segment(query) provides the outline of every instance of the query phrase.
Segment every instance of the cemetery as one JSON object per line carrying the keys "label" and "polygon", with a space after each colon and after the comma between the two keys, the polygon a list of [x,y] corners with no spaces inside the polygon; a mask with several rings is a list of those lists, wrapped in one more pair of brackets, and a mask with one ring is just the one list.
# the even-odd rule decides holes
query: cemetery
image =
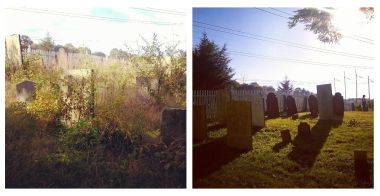
{"label": "cemetery", "polygon": [[184,188],[186,184],[186,142],[185,75],[185,54],[174,49],[169,53],[162,53],[158,39],[146,43],[146,51],[136,54],[130,54],[129,59],[98,58],[85,53],[71,53],[62,48],[57,51],[21,51],[19,34],[6,37],[6,112],[5,126],[6,146],[6,172],[5,179],[7,188],[130,188]]}
{"label": "cemetery", "polygon": [[[193,90],[193,165],[194,187],[199,188],[250,188],[254,187],[261,188],[290,188],[301,187],[305,188],[362,187],[373,187],[373,128],[373,112],[357,111],[345,111],[343,98],[340,93],[332,94],[331,84],[316,85],[317,94],[304,97],[285,96],[271,92],[239,90]],[[353,120],[359,124],[352,124]]]}

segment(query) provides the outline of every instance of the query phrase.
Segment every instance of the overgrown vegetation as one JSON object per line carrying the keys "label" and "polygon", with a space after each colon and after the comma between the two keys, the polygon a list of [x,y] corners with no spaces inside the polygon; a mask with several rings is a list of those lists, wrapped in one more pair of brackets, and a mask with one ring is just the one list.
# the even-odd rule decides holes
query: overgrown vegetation
{"label": "overgrown vegetation", "polygon": [[[373,112],[345,112],[342,124],[317,123],[317,118],[310,118],[308,113],[300,113],[300,118],[296,120],[291,120],[291,118],[283,118],[271,119],[266,121],[266,127],[253,134],[253,150],[246,152],[240,152],[233,154],[220,143],[216,142],[212,145],[218,145],[212,152],[213,161],[221,163],[218,168],[214,172],[194,180],[194,187],[253,188],[251,187],[266,188],[340,188],[373,187],[374,133],[374,119]],[[354,169],[354,150],[366,150],[370,168],[370,183],[364,183],[356,181]],[[312,139],[306,141],[296,138],[297,132],[297,127],[300,122],[306,122],[310,124],[311,128]],[[289,129],[293,140],[292,144],[282,145],[281,140],[280,131],[284,129]],[[208,135],[214,138],[221,138],[225,136],[225,128]],[[196,159],[196,153],[193,159]]]}
{"label": "overgrown vegetation", "polygon": [[[167,146],[160,139],[160,120],[161,110],[166,106],[179,107],[185,107],[185,66],[185,53],[172,45],[164,51],[156,36],[150,41],[146,41],[146,45],[141,48],[141,52],[131,55],[128,60],[118,61],[101,68],[85,58],[80,60],[89,68],[94,69],[94,74],[91,78],[71,82],[62,76],[64,70],[56,67],[44,68],[39,56],[29,56],[25,59],[23,67],[15,71],[11,69],[7,70],[6,95],[6,187],[130,187],[134,188],[145,187],[186,187],[185,140],[177,140]],[[16,101],[16,84],[25,80],[32,80],[36,85],[35,97],[31,102],[22,103]],[[95,111],[91,111],[90,104],[86,95],[91,93],[87,84],[94,81]],[[69,113],[74,110],[80,112],[79,120],[72,120]],[[69,86],[70,96],[64,96],[63,86]],[[136,84],[137,77],[145,78],[146,83]],[[150,84],[151,78],[158,78],[158,84]],[[65,120],[73,121],[68,125]]]}

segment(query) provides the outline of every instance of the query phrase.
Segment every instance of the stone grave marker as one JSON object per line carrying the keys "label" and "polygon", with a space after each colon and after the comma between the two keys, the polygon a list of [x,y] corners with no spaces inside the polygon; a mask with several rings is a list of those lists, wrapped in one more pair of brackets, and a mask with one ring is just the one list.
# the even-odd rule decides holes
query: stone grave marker
{"label": "stone grave marker", "polygon": [[268,93],[266,101],[267,110],[267,114],[268,118],[272,119],[274,118],[278,118],[279,116],[279,110],[277,98],[275,94],[273,93]]}
{"label": "stone grave marker", "polygon": [[338,92],[336,93],[335,94],[333,98],[333,109],[334,113],[338,119],[339,119],[343,118],[344,114],[344,101],[342,95]]}
{"label": "stone grave marker", "polygon": [[333,101],[331,84],[326,84],[322,85],[317,85],[317,92],[318,106],[319,116],[319,120],[334,120],[333,105]]}
{"label": "stone grave marker", "polygon": [[26,80],[17,84],[16,83],[17,96],[17,100],[21,102],[24,102],[32,100],[34,96],[36,89],[34,81]]}
{"label": "stone grave marker", "polygon": [[284,129],[286,130],[282,130],[281,133],[282,143],[286,143],[286,144],[291,142],[291,138],[290,131],[289,129]]}
{"label": "stone grave marker", "polygon": [[318,111],[318,102],[317,98],[313,95],[310,95],[308,99],[310,114],[311,112],[311,117],[317,117],[319,112]]}
{"label": "stone grave marker", "polygon": [[369,166],[367,160],[367,152],[362,150],[355,150],[354,153],[354,161],[355,175],[358,180],[367,181],[369,181]]}
{"label": "stone grave marker", "polygon": [[207,139],[207,130],[206,111],[206,106],[193,106],[193,140],[200,141]]}
{"label": "stone grave marker", "polygon": [[19,34],[16,34],[12,35],[6,36],[5,41],[6,52],[6,56],[7,62],[9,62],[12,70],[15,70],[15,68],[23,66],[22,65],[22,56],[21,45],[20,36]]}
{"label": "stone grave marker", "polygon": [[228,105],[229,111],[227,123],[227,146],[238,149],[245,150],[252,150],[252,117],[251,102],[247,101],[231,101]]}
{"label": "stone grave marker", "polygon": [[167,145],[168,145],[173,142],[173,141],[178,140],[186,139],[186,109],[176,108],[165,108],[162,113],[161,120],[161,126],[160,130],[161,134],[161,140]]}
{"label": "stone grave marker", "polygon": [[251,99],[251,110],[252,122],[252,126],[261,127],[265,127],[265,112],[264,99],[260,96],[252,96]]}
{"label": "stone grave marker", "polygon": [[308,110],[307,105],[308,105],[307,100],[307,96],[304,96],[302,108],[302,112],[306,112]]}
{"label": "stone grave marker", "polygon": [[68,55],[65,50],[64,48],[59,48],[57,56],[57,60],[59,67],[64,68],[64,69],[69,67],[68,60]]}
{"label": "stone grave marker", "polygon": [[297,109],[296,105],[295,100],[292,96],[288,95],[286,99],[287,111],[288,116],[292,116],[293,114],[297,114]]}
{"label": "stone grave marker", "polygon": [[298,126],[298,136],[303,137],[307,137],[311,135],[310,126],[309,124],[305,122],[301,122]]}

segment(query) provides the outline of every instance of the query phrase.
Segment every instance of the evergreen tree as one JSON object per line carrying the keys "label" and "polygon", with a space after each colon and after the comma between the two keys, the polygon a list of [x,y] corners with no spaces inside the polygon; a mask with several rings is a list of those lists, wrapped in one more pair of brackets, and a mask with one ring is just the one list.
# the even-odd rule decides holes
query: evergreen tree
{"label": "evergreen tree", "polygon": [[290,81],[286,75],[284,81],[280,82],[280,85],[278,87],[278,92],[285,93],[283,94],[289,95],[293,90],[293,86],[290,82]]}

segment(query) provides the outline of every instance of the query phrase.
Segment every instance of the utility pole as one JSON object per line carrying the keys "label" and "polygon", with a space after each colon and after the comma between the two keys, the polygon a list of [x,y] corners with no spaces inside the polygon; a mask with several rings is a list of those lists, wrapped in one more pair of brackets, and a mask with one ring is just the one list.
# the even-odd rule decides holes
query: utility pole
{"label": "utility pole", "polygon": [[336,87],[335,80],[335,76],[334,78],[334,95],[336,92]]}
{"label": "utility pole", "polygon": [[346,96],[346,81],[345,70],[344,72],[344,83],[345,97],[345,101],[347,99]]}
{"label": "utility pole", "polygon": [[355,68],[355,70],[356,84],[356,96],[355,101],[357,104],[358,95],[357,82],[357,73]]}
{"label": "utility pole", "polygon": [[368,98],[370,102],[370,79],[368,75]]}

